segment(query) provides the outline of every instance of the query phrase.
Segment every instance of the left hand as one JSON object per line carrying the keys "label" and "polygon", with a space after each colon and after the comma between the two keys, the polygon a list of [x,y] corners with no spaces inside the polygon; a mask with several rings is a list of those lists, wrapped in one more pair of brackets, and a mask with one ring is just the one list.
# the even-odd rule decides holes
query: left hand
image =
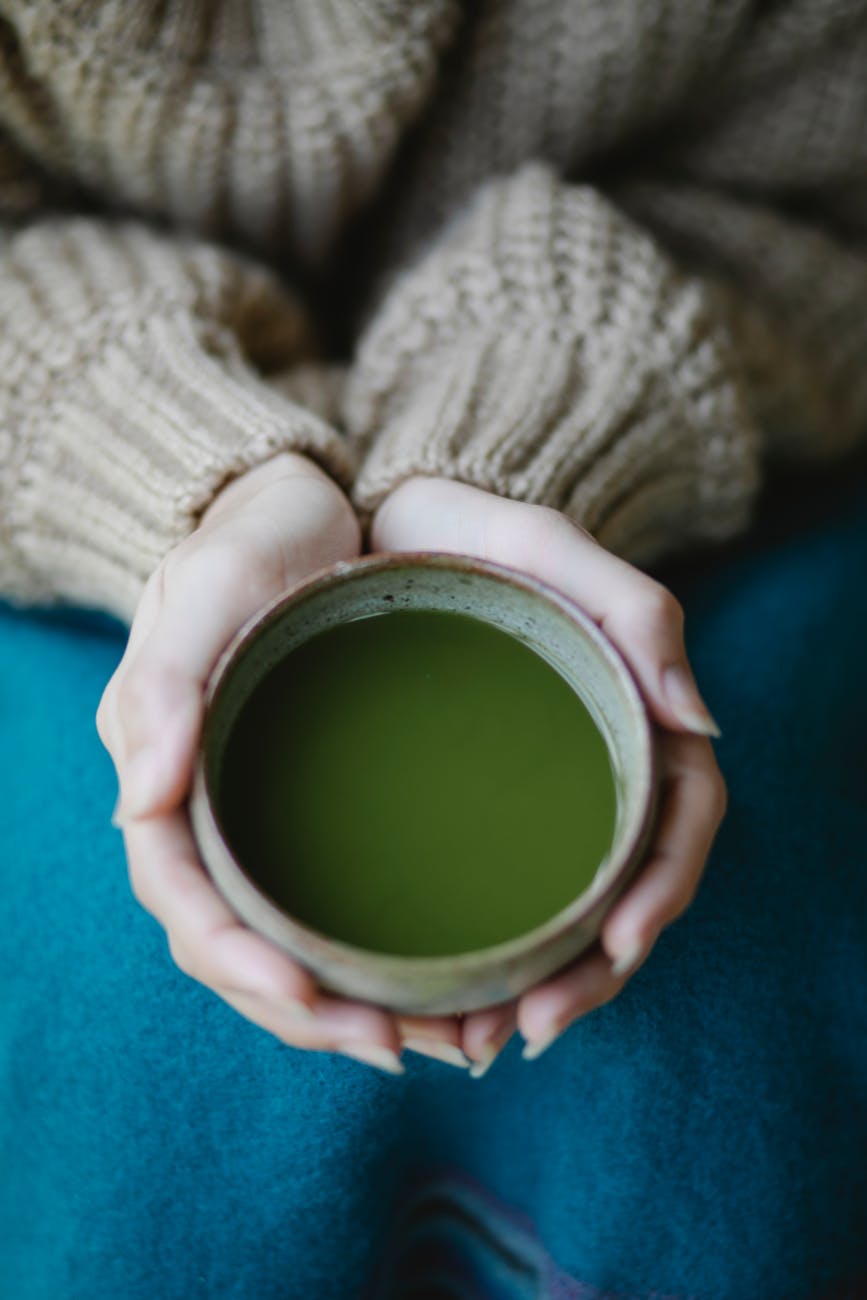
{"label": "left hand", "polygon": [[473,1074],[482,1074],[517,1027],[526,1039],[525,1058],[537,1057],[574,1019],[612,999],[650,952],[662,929],[682,914],[693,899],[726,804],[725,786],[707,737],[719,733],[700,696],[685,654],[682,607],[664,586],[602,548],[587,532],[554,509],[517,502],[446,479],[416,477],[403,483],[383,502],[372,521],[371,544],[375,551],[438,551],[468,554],[519,569],[553,586],[582,606],[618,648],[634,673],[652,718],[664,729],[661,741],[663,799],[655,836],[642,870],[604,922],[598,947],[515,1001],[465,1016],[462,1037],[463,1050],[476,1062]]}
{"label": "left hand", "polygon": [[460,1024],[456,1017],[397,1017],[371,1005],[324,993],[301,965],[239,920],[221,896],[200,860],[185,808],[204,710],[205,683],[224,646],[254,612],[317,570],[356,556],[360,548],[360,529],[350,503],[336,483],[308,458],[284,451],[227,484],[207,507],[197,528],[165,555],[144,586],[132,623],[126,650],[102,697],[97,714],[97,729],[117,768],[122,795],[115,821],[122,828],[133,894],[165,929],[171,955],[179,968],[255,1024],[296,1048],[338,1051],[398,1073],[400,1046],[416,1043],[459,1063]]}

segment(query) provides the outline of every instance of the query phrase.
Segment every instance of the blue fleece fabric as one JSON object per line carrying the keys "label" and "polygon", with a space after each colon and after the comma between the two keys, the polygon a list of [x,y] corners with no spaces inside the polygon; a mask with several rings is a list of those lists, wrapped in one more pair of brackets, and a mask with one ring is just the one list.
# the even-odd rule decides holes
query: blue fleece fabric
{"label": "blue fleece fabric", "polygon": [[788,487],[764,505],[765,523],[746,542],[665,575],[685,602],[690,658],[724,734],[717,750],[730,787],[730,809],[696,902],[614,1003],[586,1017],[535,1063],[522,1063],[517,1039],[482,1082],[410,1054],[408,1074],[397,1080],[350,1060],[288,1049],[174,970],[161,931],[130,897],[120,836],[108,824],[117,786],[92,721],[100,694],[124,647],[123,629],[101,615],[0,610],[0,1291],[1,1300],[347,1300],[351,1297],[677,1297],[766,1300],[867,1295],[867,967],[867,478],[862,467],[841,477]]}

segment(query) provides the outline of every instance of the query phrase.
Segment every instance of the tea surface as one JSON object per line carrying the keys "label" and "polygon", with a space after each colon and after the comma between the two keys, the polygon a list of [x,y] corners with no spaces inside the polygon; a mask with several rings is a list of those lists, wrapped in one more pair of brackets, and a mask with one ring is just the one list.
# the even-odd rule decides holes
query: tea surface
{"label": "tea surface", "polygon": [[430,956],[473,951],[522,934],[561,910],[589,883],[612,841],[617,798],[606,743],[583,704],[550,666],[516,639],[468,615],[419,611],[400,611],[361,619],[326,631],[291,653],[255,690],[227,742],[218,800],[222,828],[239,862],[282,908],[317,931],[363,948],[392,954]]}

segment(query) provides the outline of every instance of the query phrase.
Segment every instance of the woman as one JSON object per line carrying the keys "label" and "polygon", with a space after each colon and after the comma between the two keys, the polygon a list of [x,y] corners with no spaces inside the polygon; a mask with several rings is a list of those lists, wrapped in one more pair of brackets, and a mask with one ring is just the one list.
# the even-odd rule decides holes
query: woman
{"label": "woman", "polygon": [[[541,1077],[498,1064],[475,1104],[465,1074],[419,1063],[397,1084],[332,1056],[285,1052],[281,1044],[330,1050],[397,1071],[405,1044],[458,1064],[493,1061],[517,1024],[529,1056],[540,1056],[575,1018],[609,1001],[691,900],[726,800],[708,737],[716,733],[686,660],[678,602],[636,566],[743,531],[752,512],[763,460],[825,456],[851,448],[866,430],[867,264],[858,244],[863,235],[863,88],[859,60],[867,44],[864,9],[791,4],[758,15],[742,4],[11,4],[2,22],[2,590],[12,602],[94,606],[130,623],[128,642],[96,715],[122,790],[117,816],[137,898],[160,921],[179,969],[220,995],[221,1003],[162,969],[154,951],[117,965],[114,1010],[78,1038],[68,1061],[37,1070],[27,1036],[73,970],[79,994],[108,988],[99,953],[86,979],[57,923],[62,892],[45,897],[55,923],[43,997],[29,967],[10,964],[10,1150],[29,1111],[63,1127],[55,1159],[43,1152],[26,1177],[41,1229],[17,1201],[8,1234],[16,1294],[348,1295],[366,1285],[405,1173],[448,1151],[448,1161],[532,1216],[561,1269],[593,1286],[741,1295],[742,1273],[697,1280],[688,1244],[713,1198],[676,1223],[667,1247],[646,1224],[625,1239],[646,1175],[624,1168],[625,1199],[609,1190],[595,1209],[580,1158],[593,1129],[572,1125],[562,1169],[549,1141],[576,1108],[576,1084],[595,1081],[594,1123],[620,1115],[636,1134],[641,1171],[673,1161],[670,1142],[650,1160],[653,1096],[683,1113],[674,1059],[655,1062],[656,1084],[633,1071],[627,1103],[598,1092],[606,1072],[581,1070],[578,1044],[603,1040],[626,1012],[591,1018],[546,1057]],[[665,772],[670,786],[655,846],[639,879],[606,923],[598,953],[530,992],[517,1005],[457,1019],[401,1020],[318,992],[305,972],[235,922],[199,868],[183,810],[201,708],[201,683],[225,642],[252,610],[320,565],[372,548],[463,550],[517,565],[578,598],[619,643],[664,731]],[[102,844],[88,877],[83,933],[114,934],[119,910],[94,882],[112,879],[118,849]],[[787,1229],[771,1239],[790,1278],[804,1275],[802,1241]],[[77,1061],[71,1117],[53,1091]],[[640,1040],[657,1031],[664,990],[657,986]],[[538,1143],[516,1140],[541,1103]],[[742,1239],[743,1207],[724,1225],[726,1240]],[[680,994],[678,1042],[695,1043]],[[827,1275],[837,1281],[851,1261],[842,1245]]]}

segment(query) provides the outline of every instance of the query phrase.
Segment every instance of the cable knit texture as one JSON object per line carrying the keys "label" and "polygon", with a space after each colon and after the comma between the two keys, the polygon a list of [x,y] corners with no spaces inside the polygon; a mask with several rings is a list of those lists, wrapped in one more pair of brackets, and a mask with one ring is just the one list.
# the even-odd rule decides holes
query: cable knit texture
{"label": "cable knit texture", "polygon": [[75,220],[37,223],[10,240],[4,256],[4,346],[7,350],[0,393],[0,419],[5,432],[6,507],[0,520],[0,583],[5,594],[44,599],[58,589],[73,600],[98,598],[121,615],[132,615],[142,582],[166,550],[189,533],[219,488],[230,478],[289,447],[314,455],[348,486],[352,476],[351,448],[310,407],[294,403],[267,374],[311,350],[302,310],[256,267],[192,241],[165,242],[141,227]]}
{"label": "cable knit texture", "polygon": [[[822,456],[846,450],[867,433],[867,0],[792,0],[771,6],[644,0],[154,0],[5,0],[0,5],[0,592],[19,601],[75,600],[130,617],[148,573],[230,479],[284,448],[315,456],[368,512],[408,474],[442,474],[566,511],[617,553],[644,564],[676,546],[728,537],[747,526],[764,456]],[[320,312],[352,322],[353,356],[347,361],[316,344]]]}
{"label": "cable knit texture", "polygon": [[388,297],[365,338],[346,391],[344,417],[349,431],[373,443],[355,487],[360,505],[373,509],[398,482],[415,473],[444,474],[520,499],[553,505],[580,520],[609,548],[637,559],[655,557],[667,543],[727,536],[745,524],[745,504],[756,481],[757,440],[734,378],[730,341],[701,284],[682,276],[646,235],[591,189],[562,186],[548,170],[532,164],[507,181],[489,184],[465,218]]}

